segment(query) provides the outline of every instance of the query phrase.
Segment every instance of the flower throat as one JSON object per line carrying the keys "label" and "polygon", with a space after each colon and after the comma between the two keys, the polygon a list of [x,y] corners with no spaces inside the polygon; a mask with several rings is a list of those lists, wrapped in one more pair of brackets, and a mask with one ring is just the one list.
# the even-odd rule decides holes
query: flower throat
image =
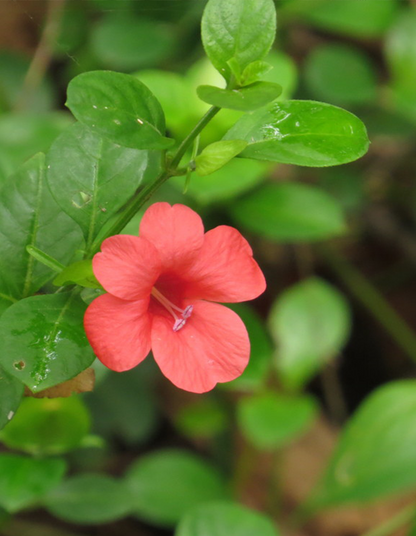
{"label": "flower throat", "polygon": [[191,316],[193,309],[193,305],[190,305],[183,309],[180,308],[175,305],[169,300],[159,291],[153,286],[151,294],[160,304],[164,306],[167,311],[173,316],[174,320],[173,331],[178,331],[184,327],[188,318]]}

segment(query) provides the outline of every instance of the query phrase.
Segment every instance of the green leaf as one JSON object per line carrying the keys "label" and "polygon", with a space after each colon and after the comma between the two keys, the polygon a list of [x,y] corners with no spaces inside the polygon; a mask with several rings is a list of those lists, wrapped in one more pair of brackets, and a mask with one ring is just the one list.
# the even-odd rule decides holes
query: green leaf
{"label": "green leaf", "polygon": [[23,383],[8,374],[0,367],[0,429],[10,422],[20,404],[23,394],[24,388]]}
{"label": "green leaf", "polygon": [[83,524],[102,524],[111,522],[127,516],[131,510],[131,502],[128,491],[121,481],[105,475],[95,474],[85,474],[69,478],[52,490],[42,502],[48,511],[58,518],[72,523]]}
{"label": "green leaf", "polygon": [[80,398],[73,396],[69,398],[40,399],[32,398],[25,398],[21,404],[16,415],[10,423],[1,433],[1,441],[10,448],[24,451],[39,456],[60,454],[77,448],[90,430],[90,416],[85,406]]}
{"label": "green leaf", "polygon": [[245,139],[249,144],[246,149],[242,152],[241,156],[245,157],[305,166],[320,167],[343,164],[357,159],[366,153],[369,143],[365,127],[361,121],[354,115],[340,108],[326,104],[313,101],[294,101],[276,103],[244,116],[225,134],[224,139]]}
{"label": "green leaf", "polygon": [[230,382],[221,384],[221,389],[233,390],[249,392],[260,389],[263,385],[267,377],[272,361],[272,343],[265,328],[263,321],[253,308],[246,304],[231,304],[230,308],[236,312],[240,316],[244,323],[248,332],[251,346],[250,360],[242,375]]}
{"label": "green leaf", "polygon": [[244,398],[237,405],[239,427],[248,440],[257,448],[261,450],[272,450],[280,448],[290,443],[304,433],[311,425],[317,414],[317,405],[314,399],[309,396],[292,397],[276,393],[264,393],[250,397]]}
{"label": "green leaf", "polygon": [[[253,160],[237,158],[230,161],[222,168],[213,173],[208,177],[199,177],[195,172],[191,176],[191,180],[188,188],[187,193],[199,203],[204,205],[216,202],[224,202],[228,200],[234,200],[236,196],[251,189],[257,184],[264,180],[270,168],[268,163]],[[183,177],[170,179],[174,185],[182,191],[184,182]]]}
{"label": "green leaf", "polygon": [[282,242],[297,242],[322,240],[345,233],[346,225],[342,210],[339,204],[324,191],[316,187],[298,183],[281,183],[279,184],[268,184],[248,196],[234,203],[230,208],[231,214],[237,223],[248,230],[270,239]]}
{"label": "green leaf", "polygon": [[173,140],[164,137],[165,123],[163,111],[158,101],[146,86],[133,76],[109,71],[91,71],[77,76],[70,82],[68,88],[66,105],[80,122],[93,129],[117,144],[136,149],[165,149],[173,144]]}
{"label": "green leaf", "polygon": [[136,191],[142,180],[148,164],[148,151],[142,151],[115,145],[83,125],[78,123],[67,130],[54,142],[47,156],[47,178],[49,187],[56,201],[65,213],[77,222],[83,231],[87,246],[93,241],[102,227],[125,203]]}
{"label": "green leaf", "polygon": [[195,159],[196,171],[199,176],[206,176],[220,169],[236,156],[247,146],[247,142],[239,140],[229,140],[223,141],[215,142],[204,149]]}
{"label": "green leaf", "polygon": [[138,16],[126,13],[118,9],[107,14],[93,27],[91,35],[91,45],[93,53],[102,64],[111,69],[126,71],[131,71],[155,65],[171,55],[174,43],[171,27],[153,20],[147,20],[142,15]]}
{"label": "green leaf", "polygon": [[241,85],[244,86],[252,84],[258,81],[260,77],[264,76],[268,72],[274,67],[271,64],[264,61],[258,60],[251,63],[246,67],[241,75],[240,82]]}
{"label": "green leaf", "polygon": [[0,356],[0,364],[5,370],[28,386],[32,391],[36,392],[69,380],[87,368],[95,358],[85,335],[83,324],[83,316],[87,305],[74,292],[60,294],[34,296],[25,299],[13,305],[4,312],[0,319],[0,337],[2,341],[2,352]]}
{"label": "green leaf", "polygon": [[317,3],[312,9],[304,2],[305,10],[304,14],[309,22],[321,28],[337,33],[355,37],[376,37],[381,36],[390,25],[398,10],[398,0],[338,0],[334,2],[333,0],[325,0],[327,1]]}
{"label": "green leaf", "polygon": [[338,104],[349,104],[353,105],[370,103],[376,100],[377,88],[377,76],[375,68],[368,58],[360,50],[350,46],[342,45],[332,45],[324,45],[314,48],[307,60],[304,72],[307,84],[314,96],[320,99]]}
{"label": "green leaf", "polygon": [[392,382],[378,389],[368,397],[353,416],[343,431],[320,484],[310,500],[310,507],[320,508],[354,502],[361,503],[378,499],[382,497],[416,488],[416,429],[414,425],[414,418],[416,410],[416,380]]}
{"label": "green leaf", "polygon": [[[126,476],[126,482],[130,490],[134,513],[141,519],[157,525],[172,526],[176,524],[186,512],[198,504],[211,500],[223,500],[227,495],[224,482],[220,474],[208,463],[191,453],[179,450],[163,450],[142,457],[131,467]],[[174,486],[167,486],[166,482],[174,483]]]}
{"label": "green leaf", "polygon": [[335,357],[342,348],[349,336],[351,320],[348,306],[343,296],[334,288],[323,280],[313,278],[302,282],[290,288],[280,295],[273,305],[269,319],[270,330],[278,346],[277,357],[277,363],[281,380],[287,388],[300,388],[329,360]]}
{"label": "green leaf", "polygon": [[72,284],[76,284],[88,288],[97,288],[102,289],[101,285],[96,278],[93,272],[92,264],[92,260],[82,260],[74,263],[67,267],[53,280],[53,284],[57,286],[63,286]]}
{"label": "green leaf", "polygon": [[270,518],[265,515],[238,504],[227,502],[214,502],[199,506],[187,514],[180,522],[175,532],[175,536],[278,536],[278,532]]}
{"label": "green leaf", "polygon": [[225,2],[221,0],[209,0],[203,14],[201,28],[203,45],[207,55],[217,70],[229,81],[231,76],[231,70],[228,63],[232,58],[239,67],[241,72],[252,62],[263,59],[270,49],[274,41],[276,26],[276,15],[273,0],[229,0]]}
{"label": "green leaf", "polygon": [[2,253],[0,257],[0,296],[12,302],[35,292],[52,277],[53,271],[48,267],[38,262],[27,251],[27,246],[34,246],[53,257],[65,265],[72,257],[76,248],[80,246],[82,238],[78,225],[62,212],[54,200],[46,184],[43,154],[38,154],[26,163],[21,170],[6,181],[0,191],[0,249]]}
{"label": "green leaf", "polygon": [[66,469],[66,464],[64,460],[60,459],[40,459],[12,454],[0,454],[0,472],[2,476],[0,480],[0,505],[8,511],[12,513],[17,512],[25,508],[37,505],[46,493],[57,486],[63,477]]}
{"label": "green leaf", "polygon": [[282,90],[281,86],[268,82],[256,82],[241,88],[231,90],[218,88],[217,87],[204,85],[197,88],[198,97],[205,102],[214,106],[242,111],[251,111],[266,105],[277,98],[281,94]]}

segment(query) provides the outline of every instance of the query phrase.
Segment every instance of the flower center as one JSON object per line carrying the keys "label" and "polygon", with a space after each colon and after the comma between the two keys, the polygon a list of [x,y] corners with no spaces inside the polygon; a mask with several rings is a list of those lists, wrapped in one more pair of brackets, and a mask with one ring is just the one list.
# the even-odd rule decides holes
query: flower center
{"label": "flower center", "polygon": [[193,305],[189,305],[184,309],[179,308],[175,305],[169,300],[159,291],[153,286],[151,294],[160,304],[164,306],[167,311],[173,316],[174,320],[173,331],[178,331],[183,328],[186,323],[187,319],[191,316],[193,309]]}

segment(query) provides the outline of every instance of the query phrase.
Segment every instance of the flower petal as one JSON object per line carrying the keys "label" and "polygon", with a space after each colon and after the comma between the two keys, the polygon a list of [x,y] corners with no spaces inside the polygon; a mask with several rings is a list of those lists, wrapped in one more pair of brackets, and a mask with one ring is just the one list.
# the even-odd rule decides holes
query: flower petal
{"label": "flower petal", "polygon": [[177,271],[183,270],[194,260],[203,244],[204,238],[204,230],[203,223],[199,215],[188,207],[180,204],[171,206],[163,201],[152,205],[148,208],[143,217],[140,224],[140,236],[150,241],[157,249],[161,257],[164,269],[169,269]]}
{"label": "flower petal", "polygon": [[219,226],[206,233],[204,243],[199,255],[195,262],[185,274],[188,282],[185,294],[187,298],[194,298],[228,303],[239,302],[254,299],[264,292],[266,285],[264,275],[252,255],[252,249],[243,236],[234,228],[227,226]]}
{"label": "flower petal", "polygon": [[116,235],[107,239],[102,243],[101,252],[95,255],[93,259],[93,272],[106,291],[121,299],[128,300],[139,300],[148,297],[155,282],[160,275],[161,267],[161,261],[155,246],[141,237],[125,235]]}
{"label": "flower petal", "polygon": [[116,298],[110,294],[105,294],[95,299],[87,308],[84,318],[84,326],[87,337],[98,359],[110,369],[119,372],[131,369],[141,362],[149,354],[151,343],[151,317],[147,312],[149,299],[129,302]]}
{"label": "flower petal", "polygon": [[162,372],[168,379],[178,387],[185,390],[197,393],[209,391],[219,382],[225,382],[233,380],[243,372],[249,360],[250,344],[246,328],[238,315],[225,306],[200,301],[193,304],[194,308],[191,316],[184,327],[178,331],[173,332],[173,320],[163,316],[155,315],[152,326],[152,349],[154,357]]}

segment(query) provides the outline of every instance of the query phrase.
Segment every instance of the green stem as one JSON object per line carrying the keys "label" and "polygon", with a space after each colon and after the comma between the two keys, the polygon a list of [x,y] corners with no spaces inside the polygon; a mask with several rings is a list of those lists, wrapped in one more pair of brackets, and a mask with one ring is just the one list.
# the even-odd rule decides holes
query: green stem
{"label": "green stem", "polygon": [[347,286],[352,294],[356,297],[380,323],[396,342],[407,354],[414,361],[416,361],[416,335],[404,320],[399,316],[380,292],[371,283],[364,275],[347,261],[328,247],[321,246],[319,250],[321,254],[332,269]]}
{"label": "green stem", "polygon": [[186,151],[193,141],[211,120],[221,109],[217,107],[211,107],[180,145],[169,164],[168,169],[164,170],[155,181],[145,187],[134,196],[130,200],[123,211],[113,223],[106,231],[103,236],[96,238],[86,253],[85,258],[92,256],[98,251],[103,240],[109,237],[120,233],[127,224],[138,211],[151,197],[158,188],[171,177],[175,175],[182,158]]}
{"label": "green stem", "polygon": [[391,518],[377,527],[363,534],[362,536],[388,536],[394,533],[395,531],[413,520],[414,520],[416,512],[416,504],[411,505],[406,507],[402,510],[396,515]]}

